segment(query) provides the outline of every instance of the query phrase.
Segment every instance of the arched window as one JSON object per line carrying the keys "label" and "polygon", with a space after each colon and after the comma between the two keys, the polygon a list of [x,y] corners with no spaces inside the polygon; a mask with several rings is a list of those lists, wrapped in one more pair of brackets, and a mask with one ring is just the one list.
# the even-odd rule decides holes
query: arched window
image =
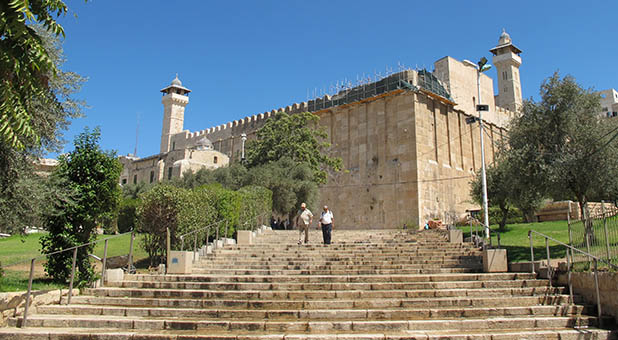
{"label": "arched window", "polygon": [[216,164],[218,163],[218,157],[216,156],[214,156],[213,163]]}

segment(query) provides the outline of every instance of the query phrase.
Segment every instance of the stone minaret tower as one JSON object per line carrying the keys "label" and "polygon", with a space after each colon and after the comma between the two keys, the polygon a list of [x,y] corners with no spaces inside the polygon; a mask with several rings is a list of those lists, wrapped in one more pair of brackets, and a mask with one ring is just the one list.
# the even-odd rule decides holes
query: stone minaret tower
{"label": "stone minaret tower", "polygon": [[519,73],[519,68],[522,62],[520,55],[522,51],[512,44],[512,40],[507,32],[503,31],[499,39],[498,45],[489,51],[494,55],[492,61],[497,70],[498,86],[498,95],[495,97],[496,105],[512,111],[517,111],[521,108],[523,101],[521,91],[521,85]]}
{"label": "stone minaret tower", "polygon": [[161,90],[163,94],[162,103],[164,106],[164,115],[163,119],[161,140],[160,153],[164,153],[172,150],[175,148],[171,144],[171,136],[182,131],[183,130],[184,114],[185,107],[188,103],[188,95],[191,91],[183,86],[177,75],[176,78],[172,81],[170,85]]}

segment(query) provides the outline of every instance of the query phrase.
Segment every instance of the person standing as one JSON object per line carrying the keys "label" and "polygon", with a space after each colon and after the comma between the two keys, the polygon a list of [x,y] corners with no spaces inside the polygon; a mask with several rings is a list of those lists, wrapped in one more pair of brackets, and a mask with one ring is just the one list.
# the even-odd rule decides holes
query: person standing
{"label": "person standing", "polygon": [[333,212],[329,210],[328,206],[325,205],[319,221],[321,225],[323,237],[324,244],[331,244],[331,236],[334,220]]}
{"label": "person standing", "polygon": [[313,219],[313,215],[311,211],[306,207],[306,203],[302,202],[300,211],[297,214],[296,220],[296,224],[299,229],[299,238],[298,245],[302,244],[302,237],[303,231],[305,234],[305,239],[304,241],[306,245],[309,240],[309,227]]}

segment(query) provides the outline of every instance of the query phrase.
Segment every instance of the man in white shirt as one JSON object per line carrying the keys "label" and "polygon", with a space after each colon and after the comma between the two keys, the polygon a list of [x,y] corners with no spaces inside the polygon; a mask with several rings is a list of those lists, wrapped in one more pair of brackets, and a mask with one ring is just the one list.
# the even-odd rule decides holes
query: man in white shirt
{"label": "man in white shirt", "polygon": [[298,213],[296,219],[296,224],[299,229],[299,238],[298,245],[302,244],[302,237],[303,231],[305,234],[305,244],[309,243],[308,242],[309,226],[312,222],[313,218],[313,214],[310,210],[306,208],[306,203],[301,203],[301,209]]}
{"label": "man in white shirt", "polygon": [[320,218],[320,222],[322,229],[324,244],[331,244],[331,235],[334,221],[334,217],[332,211],[329,210],[328,206],[324,206],[323,211]]}

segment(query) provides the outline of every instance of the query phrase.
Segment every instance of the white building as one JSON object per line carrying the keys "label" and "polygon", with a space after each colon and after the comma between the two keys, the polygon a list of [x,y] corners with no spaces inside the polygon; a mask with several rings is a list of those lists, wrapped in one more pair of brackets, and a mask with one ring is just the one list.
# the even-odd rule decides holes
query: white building
{"label": "white building", "polygon": [[600,103],[601,103],[602,110],[601,114],[604,116],[609,118],[618,116],[618,92],[614,89],[607,89],[609,90],[600,91],[599,94],[601,97]]}

